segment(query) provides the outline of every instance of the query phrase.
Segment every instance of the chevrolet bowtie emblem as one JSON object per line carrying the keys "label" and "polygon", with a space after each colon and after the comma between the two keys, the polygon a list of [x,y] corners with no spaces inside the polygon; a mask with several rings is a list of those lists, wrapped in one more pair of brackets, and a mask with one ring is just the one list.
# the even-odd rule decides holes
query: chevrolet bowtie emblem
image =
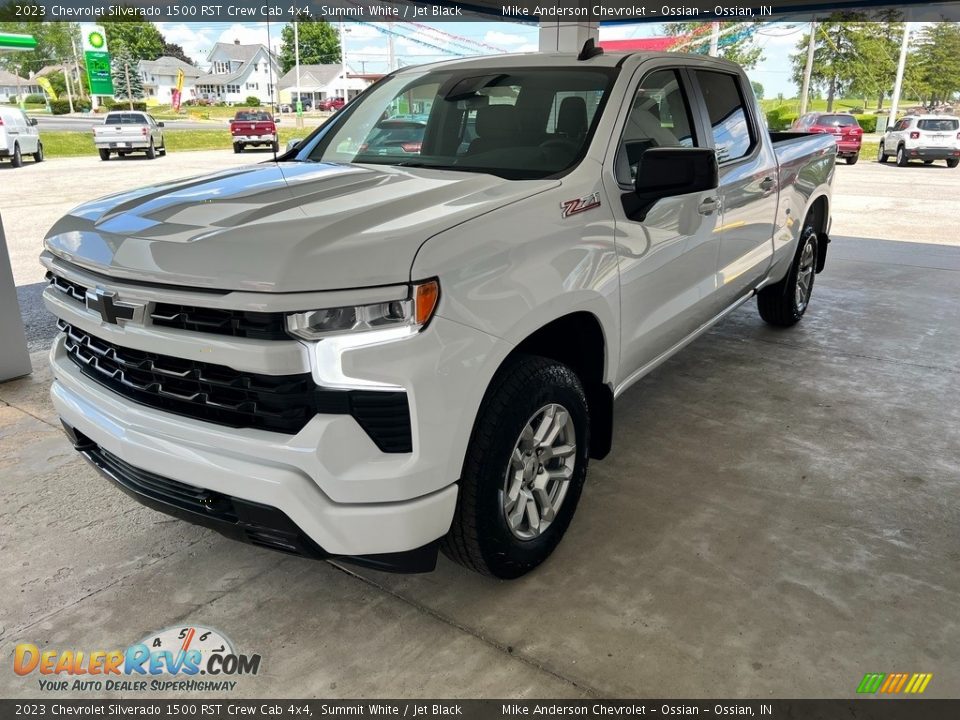
{"label": "chevrolet bowtie emblem", "polygon": [[133,320],[141,305],[117,301],[115,292],[98,288],[94,290],[88,290],[86,294],[86,308],[98,313],[104,322],[117,325],[119,320]]}

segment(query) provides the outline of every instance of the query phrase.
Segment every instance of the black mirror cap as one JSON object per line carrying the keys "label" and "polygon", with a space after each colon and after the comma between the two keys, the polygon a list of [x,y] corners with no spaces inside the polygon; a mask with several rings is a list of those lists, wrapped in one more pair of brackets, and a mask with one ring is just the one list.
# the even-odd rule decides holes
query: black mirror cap
{"label": "black mirror cap", "polygon": [[635,189],[638,195],[657,194],[661,197],[666,197],[704,191],[717,188],[719,184],[719,174],[715,150],[708,148],[650,148],[643,153],[639,161],[635,183]]}
{"label": "black mirror cap", "polygon": [[157,123],[158,127],[165,127],[165,126],[164,122],[161,121]]}
{"label": "black mirror cap", "polygon": [[37,126],[38,124],[38,119],[36,118],[30,118],[29,122],[31,126]]}

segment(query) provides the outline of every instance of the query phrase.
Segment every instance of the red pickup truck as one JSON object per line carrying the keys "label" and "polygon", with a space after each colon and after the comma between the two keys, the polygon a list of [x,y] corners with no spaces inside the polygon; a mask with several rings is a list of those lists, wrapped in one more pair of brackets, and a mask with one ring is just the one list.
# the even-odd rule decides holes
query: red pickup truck
{"label": "red pickup truck", "polygon": [[275,153],[279,150],[276,122],[270,113],[263,111],[238,111],[231,122],[230,128],[234,153],[241,153],[246,146],[271,146]]}

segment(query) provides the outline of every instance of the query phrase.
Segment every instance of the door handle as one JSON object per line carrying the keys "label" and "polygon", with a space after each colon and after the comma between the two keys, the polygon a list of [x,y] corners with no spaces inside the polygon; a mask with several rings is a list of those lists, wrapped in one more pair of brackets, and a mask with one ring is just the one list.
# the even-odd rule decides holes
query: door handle
{"label": "door handle", "polygon": [[713,197],[707,197],[698,206],[698,212],[702,215],[711,215],[718,209],[719,205],[718,200]]}
{"label": "door handle", "polygon": [[763,191],[767,191],[771,190],[774,186],[774,178],[767,176],[760,182],[759,186]]}

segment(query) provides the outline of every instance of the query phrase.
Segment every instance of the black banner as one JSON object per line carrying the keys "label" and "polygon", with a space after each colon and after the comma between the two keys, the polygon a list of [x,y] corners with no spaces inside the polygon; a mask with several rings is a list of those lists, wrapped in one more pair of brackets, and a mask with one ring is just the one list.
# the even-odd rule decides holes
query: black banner
{"label": "black banner", "polygon": [[884,8],[895,8],[908,13],[911,21],[960,20],[960,3],[950,0],[941,3],[921,2],[915,0],[767,0],[660,2],[646,3],[627,0],[469,0],[462,2],[443,0],[246,0],[227,3],[211,0],[0,0],[0,21],[98,22],[111,21],[249,22],[260,21],[290,22],[322,18],[331,21],[387,22],[392,21],[504,21],[537,23],[546,20],[569,22],[653,22],[734,20],[738,21],[803,20],[841,10],[869,13]]}
{"label": "black banner", "polygon": [[194,700],[0,700],[0,718],[73,717],[99,717],[206,718],[213,720],[236,718],[266,719],[343,717],[350,718],[406,718],[417,719],[462,718],[468,720],[513,720],[517,718],[560,718],[755,717],[797,720],[950,720],[960,717],[960,700],[906,699],[804,700],[536,700],[299,700],[285,699],[263,700],[212,699]]}

